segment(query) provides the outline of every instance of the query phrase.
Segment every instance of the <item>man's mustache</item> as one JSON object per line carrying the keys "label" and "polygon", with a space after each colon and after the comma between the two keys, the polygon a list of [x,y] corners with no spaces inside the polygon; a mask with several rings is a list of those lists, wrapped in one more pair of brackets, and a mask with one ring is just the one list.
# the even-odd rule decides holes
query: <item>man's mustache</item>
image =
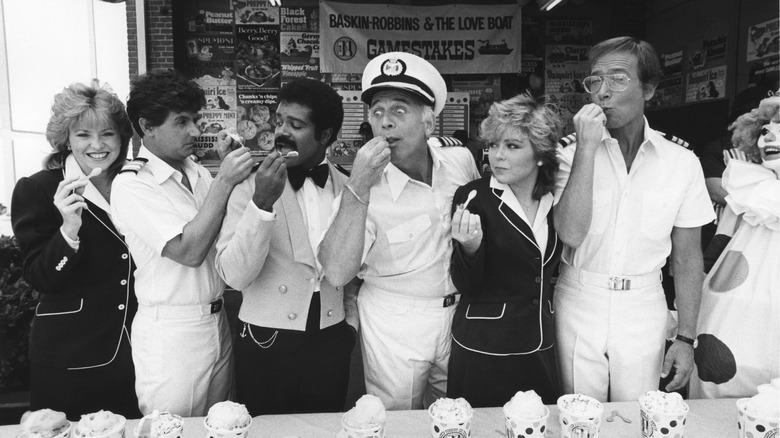
{"label": "man's mustache", "polygon": [[292,140],[286,137],[276,137],[274,140],[274,145],[276,149],[280,149],[286,147],[294,149],[292,150],[297,150],[297,144]]}

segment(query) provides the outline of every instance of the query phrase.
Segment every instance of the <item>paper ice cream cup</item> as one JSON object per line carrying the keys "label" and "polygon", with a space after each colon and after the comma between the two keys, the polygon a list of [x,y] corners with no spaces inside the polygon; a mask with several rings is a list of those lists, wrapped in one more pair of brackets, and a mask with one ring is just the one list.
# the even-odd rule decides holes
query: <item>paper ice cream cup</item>
{"label": "paper ice cream cup", "polygon": [[[591,397],[581,394],[567,394],[560,397],[557,402],[557,406],[559,410],[559,421],[561,432],[561,438],[598,438],[603,412],[603,405],[597,400]],[[592,412],[586,413],[581,413],[576,410],[571,409],[571,403],[584,403],[590,405]]]}
{"label": "paper ice cream cup", "polygon": [[[147,437],[142,437],[141,427],[144,420],[151,416],[149,415],[143,417],[139,422],[134,429],[134,434],[135,438],[182,438],[183,436],[184,421],[183,421],[182,417],[175,414],[170,414],[174,419],[178,420],[177,424],[168,431],[164,433],[160,433],[156,434],[152,431]],[[153,421],[151,418],[149,421]]]}
{"label": "paper ice cream cup", "polygon": [[466,438],[470,437],[470,431],[473,414],[468,416],[468,418],[460,422],[452,422],[444,421],[434,415],[430,409],[435,405],[431,405],[428,410],[431,419],[430,430],[432,438]]}
{"label": "paper ice cream cup", "polygon": [[780,436],[780,418],[756,415],[748,412],[746,408],[749,398],[742,398],[737,400],[736,405],[738,409],[738,438],[770,438]]}
{"label": "paper ice cream cup", "polygon": [[385,438],[385,423],[363,427],[352,427],[345,420],[347,415],[343,415],[341,421],[343,433],[338,436],[345,438]]}
{"label": "paper ice cream cup", "polygon": [[207,438],[245,438],[247,437],[252,424],[252,420],[251,417],[249,423],[245,427],[232,429],[230,430],[218,429],[210,427],[204,418],[204,425],[206,429],[207,433]]}
{"label": "paper ice cream cup", "polygon": [[534,418],[524,418],[508,414],[505,408],[504,411],[507,438],[516,438],[520,437],[529,438],[544,438],[547,427],[547,419],[549,415],[549,409],[545,406],[545,413],[542,417]]}
{"label": "paper ice cream cup", "polygon": [[82,435],[79,431],[77,426],[71,428],[73,429],[72,436],[75,438],[125,438],[126,417],[118,414],[114,414],[118,421],[114,428],[107,432],[102,434],[90,435]]}
{"label": "paper ice cream cup", "polygon": [[642,437],[653,438],[683,438],[687,414],[689,410],[687,403],[682,402],[682,409],[677,412],[665,412],[661,410],[654,410],[645,404],[643,396],[639,401],[641,421]]}

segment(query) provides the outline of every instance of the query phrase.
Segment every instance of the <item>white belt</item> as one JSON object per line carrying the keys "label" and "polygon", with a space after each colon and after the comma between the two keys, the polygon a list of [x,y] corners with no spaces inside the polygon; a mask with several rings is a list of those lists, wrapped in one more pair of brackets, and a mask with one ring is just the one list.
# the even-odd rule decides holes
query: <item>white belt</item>
{"label": "white belt", "polygon": [[223,308],[223,299],[219,298],[208,304],[186,305],[149,306],[139,304],[137,313],[146,316],[157,319],[175,319],[202,316],[218,313]]}
{"label": "white belt", "polygon": [[460,302],[461,296],[460,292],[454,292],[442,297],[418,297],[386,291],[376,288],[368,286],[364,283],[361,293],[372,294],[385,299],[389,299],[395,302],[404,301],[408,303],[410,307],[423,307],[427,308],[434,307],[448,307],[456,305]]}
{"label": "white belt", "polygon": [[564,264],[561,264],[561,274],[573,278],[578,279],[581,283],[613,290],[626,290],[639,289],[660,284],[662,279],[661,271],[652,273],[640,275],[616,276],[594,273]]}

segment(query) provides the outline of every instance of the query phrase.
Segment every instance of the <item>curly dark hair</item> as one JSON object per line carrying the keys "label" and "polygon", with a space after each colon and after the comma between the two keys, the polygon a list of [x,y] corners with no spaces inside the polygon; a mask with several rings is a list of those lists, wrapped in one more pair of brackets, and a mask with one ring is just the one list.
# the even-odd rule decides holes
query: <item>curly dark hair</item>
{"label": "curly dark hair", "polygon": [[118,97],[107,85],[101,85],[96,78],[88,85],[80,83],[71,84],[60,93],[55,95],[51,110],[52,114],[46,128],[46,137],[54,150],[44,161],[45,168],[50,170],[63,168],[66,159],[71,153],[69,146],[69,138],[70,130],[80,123],[99,122],[106,122],[115,129],[120,139],[120,152],[118,158],[106,170],[111,178],[118,174],[125,162],[132,134],[132,127],[123,103]]}
{"label": "curly dark hair", "polygon": [[323,82],[306,78],[299,78],[289,82],[282,87],[278,94],[278,102],[295,103],[310,108],[312,121],[315,127],[315,135],[317,139],[321,138],[323,132],[328,128],[332,129],[332,134],[326,146],[328,146],[334,142],[342,126],[343,118],[343,108],[341,98],[333,88]]}
{"label": "curly dark hair", "polygon": [[127,104],[127,111],[134,129],[140,137],[145,136],[139,122],[142,117],[149,122],[151,126],[159,126],[164,123],[170,112],[190,112],[197,113],[206,103],[204,91],[193,81],[188,79],[179,72],[173,69],[151,71],[135,78],[131,82],[131,89]]}

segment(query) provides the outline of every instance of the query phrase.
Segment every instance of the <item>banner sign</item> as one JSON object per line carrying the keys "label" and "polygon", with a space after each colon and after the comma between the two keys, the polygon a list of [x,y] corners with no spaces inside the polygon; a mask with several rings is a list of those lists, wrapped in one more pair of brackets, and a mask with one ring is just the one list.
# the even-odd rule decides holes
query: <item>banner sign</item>
{"label": "banner sign", "polygon": [[518,4],[488,5],[452,5],[428,7],[390,4],[386,5],[327,2],[320,1],[320,25],[321,33],[320,66],[323,73],[360,73],[370,60],[383,53],[399,51],[415,54],[429,61],[443,74],[457,74],[516,73],[521,61],[521,8]]}

